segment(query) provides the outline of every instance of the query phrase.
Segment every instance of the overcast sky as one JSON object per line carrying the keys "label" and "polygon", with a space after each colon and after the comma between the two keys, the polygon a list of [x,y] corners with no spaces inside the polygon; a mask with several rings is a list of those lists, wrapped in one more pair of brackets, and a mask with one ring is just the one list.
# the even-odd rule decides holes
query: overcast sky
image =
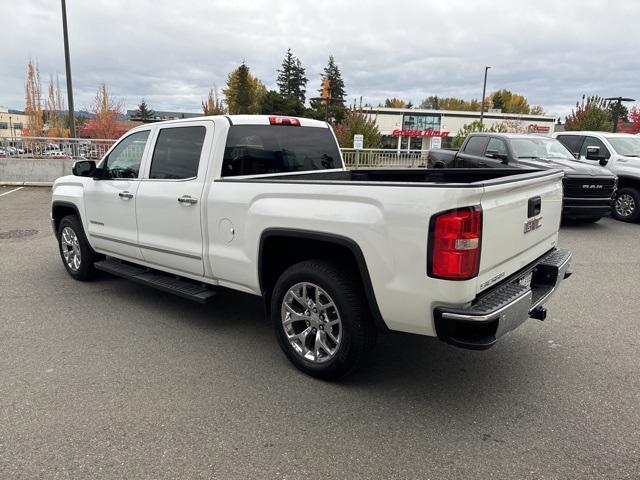
{"label": "overcast sky", "polygon": [[[287,48],[291,48],[307,69],[309,93],[316,95],[321,71],[332,53],[342,71],[350,101],[362,95],[364,102],[375,103],[394,96],[417,103],[429,95],[481,98],[484,66],[490,64],[488,91],[505,88],[525,95],[532,105],[541,104],[548,113],[564,116],[584,93],[606,96],[628,96],[640,99],[640,60],[637,30],[640,17],[640,0],[501,0],[378,1],[232,0],[67,0],[72,70],[76,109],[89,108],[99,82],[106,82],[127,108],[135,108],[143,96],[155,110],[200,111],[200,102],[214,83],[222,89],[228,72],[245,60],[252,70],[270,89],[275,86],[276,71]],[[26,65],[30,57],[38,61],[44,85],[51,74],[59,74],[64,87],[64,62],[60,0],[23,0],[10,2],[2,10],[3,45],[0,60],[0,105],[23,110]]]}

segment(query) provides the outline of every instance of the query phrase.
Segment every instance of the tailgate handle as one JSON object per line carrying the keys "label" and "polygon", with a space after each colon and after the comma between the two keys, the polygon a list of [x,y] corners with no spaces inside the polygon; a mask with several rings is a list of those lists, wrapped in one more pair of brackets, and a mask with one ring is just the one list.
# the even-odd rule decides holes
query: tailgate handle
{"label": "tailgate handle", "polygon": [[528,200],[528,218],[534,217],[534,216],[538,215],[541,211],[541,197],[539,196],[535,196],[537,197],[533,197]]}

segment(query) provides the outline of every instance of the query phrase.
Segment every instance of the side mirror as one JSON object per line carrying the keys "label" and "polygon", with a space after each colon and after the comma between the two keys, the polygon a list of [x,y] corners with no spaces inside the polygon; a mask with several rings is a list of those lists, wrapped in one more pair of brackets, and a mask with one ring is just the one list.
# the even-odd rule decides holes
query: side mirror
{"label": "side mirror", "polygon": [[600,147],[594,146],[588,146],[586,152],[586,159],[589,160],[597,161],[603,159],[600,155]]}
{"label": "side mirror", "polygon": [[503,164],[507,162],[507,156],[508,155],[499,153],[497,150],[487,150],[485,154],[485,156],[493,158],[502,160]]}
{"label": "side mirror", "polygon": [[96,170],[96,165],[95,161],[91,160],[82,160],[74,163],[72,170],[73,175],[83,177],[89,177],[93,176]]}

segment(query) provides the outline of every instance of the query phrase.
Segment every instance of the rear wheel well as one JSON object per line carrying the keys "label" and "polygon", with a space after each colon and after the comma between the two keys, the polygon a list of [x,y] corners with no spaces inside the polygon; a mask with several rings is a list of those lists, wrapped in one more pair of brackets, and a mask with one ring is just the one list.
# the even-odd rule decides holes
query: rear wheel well
{"label": "rear wheel well", "polygon": [[355,273],[360,280],[370,308],[375,324],[379,330],[386,331],[387,329],[378,308],[363,254],[356,243],[344,237],[320,234],[312,232],[292,231],[290,232],[266,232],[261,239],[259,257],[259,272],[260,286],[265,302],[266,310],[270,311],[270,300],[275,284],[282,273],[291,266],[305,260],[316,259],[326,259],[334,261],[344,269]]}

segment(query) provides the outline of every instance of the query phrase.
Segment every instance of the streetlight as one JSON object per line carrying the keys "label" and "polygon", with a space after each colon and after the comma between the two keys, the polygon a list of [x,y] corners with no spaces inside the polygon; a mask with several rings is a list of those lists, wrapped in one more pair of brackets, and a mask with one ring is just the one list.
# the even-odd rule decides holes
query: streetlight
{"label": "streetlight", "polygon": [[68,100],[70,138],[76,138],[76,136],[73,96],[69,50],[68,31],[67,25],[66,4],[66,0],[61,0],[64,43],[67,88]]}
{"label": "streetlight", "polygon": [[486,92],[487,76],[488,71],[491,67],[490,66],[486,66],[485,68],[484,77],[483,89],[481,105],[480,126],[482,132],[483,128],[483,118],[484,114],[485,96]]}
{"label": "streetlight", "polygon": [[613,125],[613,133],[617,132],[618,115],[622,106],[622,102],[631,102],[636,100],[631,98],[615,97],[611,97],[609,98],[605,98],[605,100],[610,102],[615,101],[617,102],[617,106],[613,113],[612,117]]}

